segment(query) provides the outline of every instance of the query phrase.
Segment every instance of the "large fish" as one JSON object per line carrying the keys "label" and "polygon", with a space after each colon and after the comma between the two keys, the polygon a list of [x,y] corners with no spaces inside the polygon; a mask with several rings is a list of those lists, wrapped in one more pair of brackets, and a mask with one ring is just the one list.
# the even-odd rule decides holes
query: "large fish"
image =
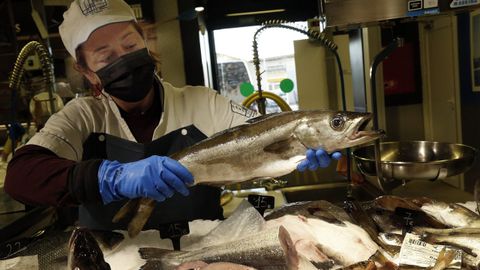
{"label": "large fish", "polygon": [[[372,241],[367,233],[360,227],[348,221],[352,221],[346,212],[341,208],[325,201],[318,201],[309,203],[288,205],[273,213],[270,219],[265,221],[261,230],[248,230],[242,238],[237,236],[237,227],[244,224],[236,225],[232,221],[242,220],[249,216],[256,217],[250,214],[244,215],[235,212],[236,219],[223,221],[217,227],[229,226],[232,233],[225,231],[224,237],[227,241],[218,241],[216,233],[210,235],[214,241],[203,240],[204,246],[187,247],[188,251],[172,251],[153,248],[143,248],[139,250],[142,258],[148,261],[141,269],[184,269],[182,267],[201,261],[205,263],[230,262],[260,269],[283,269],[296,270],[337,268],[347,266],[367,260],[378,251],[378,246]],[[239,206],[240,211],[245,212],[250,209]],[[292,213],[310,213],[307,217]],[[229,241],[232,235],[235,238]]]}
{"label": "large fish", "polygon": [[[315,111],[300,111],[286,112],[263,116],[250,120],[249,123],[226,130],[181,151],[172,156],[188,169],[194,177],[196,184],[203,184],[216,186],[258,179],[282,176],[294,171],[299,162],[305,158],[307,148],[317,149],[322,148],[330,153],[334,151],[371,142],[383,135],[383,131],[364,131],[372,115],[368,113],[333,111]],[[115,222],[127,216],[132,210],[137,213],[130,223],[128,230],[131,237],[136,236],[144,226],[154,208],[154,200],[142,198],[140,202],[129,201],[117,214],[113,220]]]}
{"label": "large fish", "polygon": [[194,261],[202,261],[208,263],[223,262],[227,262],[245,265],[251,267],[263,269],[267,267],[282,269],[285,265],[284,253],[280,244],[278,229],[274,228],[250,235],[242,239],[235,241],[212,246],[205,247],[201,249],[189,251],[172,251],[155,248],[140,248],[139,252],[142,258],[148,262],[140,268],[143,270],[164,270],[175,269],[181,265]]}
{"label": "large fish", "polygon": [[417,200],[412,200],[420,206],[422,211],[431,216],[440,222],[450,227],[461,227],[476,228],[480,228],[480,215],[472,211],[465,207],[458,204],[452,203],[447,203],[433,200],[426,198],[422,198]]}
{"label": "large fish", "polygon": [[379,248],[377,244],[371,239],[367,232],[360,227],[347,221],[342,222],[312,218],[307,218],[300,216],[287,215],[280,218],[267,221],[266,228],[273,228],[282,226],[288,231],[298,253],[301,254],[313,264],[319,266],[325,267],[334,265],[339,266],[348,266],[363,261],[368,260]]}
{"label": "large fish", "polygon": [[[428,227],[437,228],[445,228],[449,225],[437,219],[433,212],[426,211],[435,205],[432,201],[426,198],[413,199],[411,198],[404,198],[396,196],[390,195],[385,195],[377,198],[372,202],[372,207],[389,211],[390,213],[394,213],[401,208],[414,211],[421,216],[422,224],[428,224]],[[421,206],[425,204],[425,209]]]}
{"label": "large fish", "polygon": [[376,242],[380,246],[388,253],[393,256],[398,252],[398,248],[388,245],[379,238],[379,231],[371,216],[367,214],[361,205],[358,201],[348,201],[345,203],[345,207],[352,218],[355,222],[357,224],[361,227],[368,233],[372,240]]}
{"label": "large fish", "polygon": [[[272,212],[266,216],[265,228],[283,226],[287,231],[293,245],[283,244],[288,247],[283,250],[290,250],[289,254],[300,254],[305,259],[317,267],[322,269],[334,266],[349,266],[368,259],[377,252],[378,248],[377,244],[372,240],[364,229],[356,225],[350,216],[340,207],[326,201],[314,201],[310,202],[303,202],[288,204]],[[343,252],[346,250],[351,250],[348,252]],[[294,249],[296,252],[290,251]]]}
{"label": "large fish", "polygon": [[470,233],[464,233],[452,232],[448,234],[443,234],[425,233],[421,236],[423,241],[433,244],[441,244],[450,246],[454,247],[463,251],[463,256],[462,260],[463,264],[473,267],[477,267],[480,262],[480,234]]}

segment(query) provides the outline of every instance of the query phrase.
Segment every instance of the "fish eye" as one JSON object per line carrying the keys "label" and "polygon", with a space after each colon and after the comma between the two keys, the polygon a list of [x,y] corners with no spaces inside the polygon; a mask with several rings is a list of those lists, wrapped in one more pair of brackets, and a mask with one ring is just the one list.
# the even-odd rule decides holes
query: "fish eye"
{"label": "fish eye", "polygon": [[345,121],[344,121],[343,117],[338,115],[339,116],[336,116],[332,119],[330,124],[333,129],[338,130],[336,129],[341,129],[344,125]]}

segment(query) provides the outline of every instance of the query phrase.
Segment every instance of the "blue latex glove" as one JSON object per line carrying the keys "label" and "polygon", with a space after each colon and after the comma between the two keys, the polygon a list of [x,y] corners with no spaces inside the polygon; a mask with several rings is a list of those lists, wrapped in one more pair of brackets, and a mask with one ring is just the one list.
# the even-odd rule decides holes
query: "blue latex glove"
{"label": "blue latex glove", "polygon": [[99,190],[104,203],[107,204],[113,201],[129,198],[147,197],[158,201],[162,201],[173,196],[175,191],[185,196],[190,195],[187,186],[193,184],[193,176],[186,168],[177,161],[167,157],[161,156],[152,156],[138,161],[127,163],[120,163],[116,161],[112,161],[104,160],[99,167],[98,176]]}
{"label": "blue latex glove", "polygon": [[342,155],[340,152],[335,152],[330,155],[324,150],[322,149],[314,150],[309,148],[306,152],[306,159],[300,162],[297,166],[297,170],[301,172],[305,171],[308,167],[309,170],[315,170],[319,167],[324,168],[329,166],[332,158],[336,160],[340,159]]}

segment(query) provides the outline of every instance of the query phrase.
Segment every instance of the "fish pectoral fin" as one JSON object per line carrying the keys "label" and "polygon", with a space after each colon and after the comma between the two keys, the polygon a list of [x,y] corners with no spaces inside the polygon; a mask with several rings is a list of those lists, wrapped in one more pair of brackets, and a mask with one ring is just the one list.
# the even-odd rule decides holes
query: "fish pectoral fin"
{"label": "fish pectoral fin", "polygon": [[346,224],[341,220],[340,220],[332,214],[327,212],[315,212],[314,215],[315,217],[331,224],[333,224],[341,226],[346,226]]}
{"label": "fish pectoral fin", "polygon": [[156,202],[154,200],[147,198],[140,198],[137,210],[133,217],[129,223],[128,228],[128,235],[132,238],[136,237],[140,232],[143,228],[144,226],[147,222],[150,216],[154,209],[155,205]]}
{"label": "fish pectoral fin", "polygon": [[276,154],[280,154],[285,152],[292,148],[292,143],[295,139],[293,136],[289,137],[289,138],[275,142],[265,147],[264,146],[264,151],[267,152]]}

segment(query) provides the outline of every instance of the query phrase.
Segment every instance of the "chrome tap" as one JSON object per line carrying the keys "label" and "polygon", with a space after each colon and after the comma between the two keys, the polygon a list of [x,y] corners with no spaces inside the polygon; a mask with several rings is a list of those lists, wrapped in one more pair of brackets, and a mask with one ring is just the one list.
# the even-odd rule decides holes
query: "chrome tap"
{"label": "chrome tap", "polygon": [[37,41],[31,41],[24,46],[17,57],[11,76],[9,80],[9,87],[14,91],[18,91],[20,87],[21,79],[24,73],[24,64],[28,56],[34,52],[36,52],[39,56],[46,88],[48,92],[51,112],[53,114],[56,110],[53,94],[55,91],[55,85],[54,80],[55,80],[52,61],[50,55],[47,50],[46,47]]}

